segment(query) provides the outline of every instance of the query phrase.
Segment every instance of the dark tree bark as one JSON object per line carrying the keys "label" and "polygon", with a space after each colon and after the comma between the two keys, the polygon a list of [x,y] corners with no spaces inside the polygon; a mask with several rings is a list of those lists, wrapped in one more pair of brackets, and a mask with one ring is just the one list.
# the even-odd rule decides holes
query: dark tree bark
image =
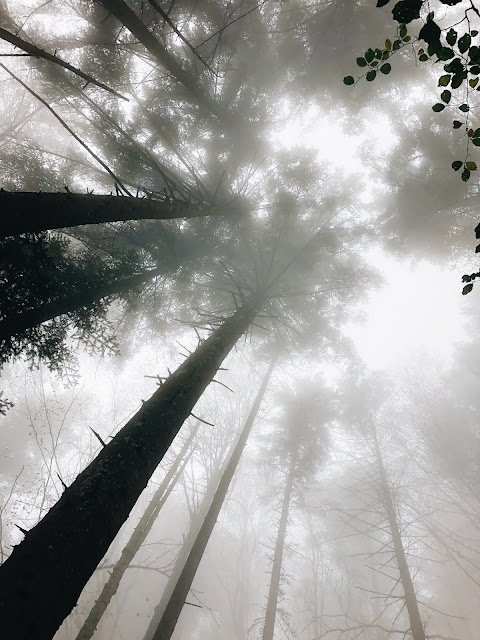
{"label": "dark tree bark", "polygon": [[134,12],[127,5],[123,0],[101,0],[101,4],[116,17],[118,21],[126,27],[163,67],[185,87],[194,102],[222,120],[228,120],[227,111],[210,97],[201,87],[194,76],[185,70],[174,57],[147,28]]}
{"label": "dark tree bark", "polygon": [[216,522],[249,436],[276,362],[278,358],[274,356],[255,399],[244,426],[220,480],[211,505],[169,598],[165,604],[163,598],[156,610],[143,640],[170,640],[181,612]]}
{"label": "dark tree bark", "polygon": [[288,520],[289,510],[295,476],[296,458],[293,454],[290,457],[290,462],[284,490],[280,519],[275,547],[269,591],[262,640],[273,640],[280,584],[281,573]]}
{"label": "dark tree bark", "polygon": [[122,577],[151,530],[161,509],[169,496],[191,455],[193,450],[186,456],[188,450],[198,430],[200,424],[198,420],[165,477],[153,496],[148,506],[131,535],[129,540],[123,550],[119,559],[114,566],[99,596],[77,635],[75,640],[88,640],[92,637],[101,618],[118,589]]}
{"label": "dark tree bark", "polygon": [[0,354],[2,350],[2,342],[7,340],[58,316],[89,306],[106,297],[117,296],[154,278],[165,273],[165,267],[159,267],[130,277],[117,280],[71,294],[67,293],[56,301],[45,303],[40,307],[19,313],[8,315],[8,310],[5,311],[5,318],[0,321]]}
{"label": "dark tree bark", "polygon": [[87,81],[87,83],[93,84],[113,94],[120,98],[128,101],[128,99],[108,86],[89,75],[83,72],[79,69],[71,65],[55,55],[50,54],[43,50],[27,42],[16,35],[0,27],[0,38],[8,42],[24,51],[32,57],[42,58],[48,61],[56,64],[70,71]]}
{"label": "dark tree bark", "polygon": [[413,640],[426,640],[425,630],[420,615],[416,594],[408,565],[404,548],[398,524],[396,512],[377,436],[375,429],[373,429],[373,436],[378,468],[380,477],[382,496],[386,511],[393,540],[395,555],[398,566],[410,623],[410,628]]}
{"label": "dark tree bark", "polygon": [[262,302],[257,297],[239,309],[210,335],[158,389],[73,483],[39,523],[29,532],[0,569],[0,616],[3,634],[18,640],[50,640],[64,619],[73,609],[82,590],[118,532],[180,428],[228,354],[249,326]]}
{"label": "dark tree bark", "polygon": [[169,201],[108,195],[102,195],[67,193],[12,192],[0,190],[0,209],[3,213],[0,228],[0,238],[15,235],[83,225],[144,219],[165,220],[226,215],[227,206],[188,204],[182,201]]}

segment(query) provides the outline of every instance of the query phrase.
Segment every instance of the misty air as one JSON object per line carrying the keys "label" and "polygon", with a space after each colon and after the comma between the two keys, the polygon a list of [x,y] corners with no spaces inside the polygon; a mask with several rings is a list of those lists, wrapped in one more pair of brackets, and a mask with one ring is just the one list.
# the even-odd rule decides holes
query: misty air
{"label": "misty air", "polygon": [[480,230],[480,0],[0,0],[0,638],[7,640],[477,640],[480,623]]}

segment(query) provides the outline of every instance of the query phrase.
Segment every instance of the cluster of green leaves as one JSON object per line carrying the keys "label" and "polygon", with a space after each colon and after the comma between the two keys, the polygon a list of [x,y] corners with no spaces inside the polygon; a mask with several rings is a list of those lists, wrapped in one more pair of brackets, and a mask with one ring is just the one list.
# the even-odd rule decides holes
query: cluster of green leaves
{"label": "cluster of green leaves", "polygon": [[[433,105],[432,110],[438,114],[447,108],[458,110],[464,116],[463,120],[453,120],[453,129],[463,129],[467,141],[465,159],[452,162],[452,168],[456,171],[463,169],[461,174],[462,180],[466,182],[477,168],[477,163],[469,159],[471,146],[480,146],[480,128],[475,130],[471,126],[471,95],[473,91],[480,91],[480,46],[473,42],[480,33],[472,28],[468,13],[473,10],[480,18],[480,12],[471,4],[465,9],[465,17],[447,29],[442,30],[435,20],[434,12],[428,12],[421,16],[421,11],[427,0],[402,0],[396,2],[392,10],[393,19],[401,24],[397,31],[398,39],[392,43],[387,39],[384,50],[380,50],[380,59],[386,59],[394,52],[398,50],[407,43],[415,44],[421,41],[426,44],[426,48],[420,48],[417,53],[419,61],[441,63],[443,68],[438,80],[438,85],[442,90],[440,97],[441,101]],[[417,38],[412,39],[407,33],[407,24],[417,19],[424,21]],[[462,86],[466,87],[464,97],[459,100],[452,100],[452,92],[459,90]],[[453,6],[459,4],[463,0],[438,0],[442,5]],[[352,76],[345,76],[344,83],[352,86],[356,82]],[[377,0],[377,7],[383,7],[392,0]],[[461,33],[452,27],[465,24],[465,31]],[[357,65],[364,66],[363,58],[357,58]],[[367,80],[373,80],[377,74],[367,75]],[[384,73],[389,73],[390,69]]]}
{"label": "cluster of green leaves", "polygon": [[[480,278],[480,272],[469,274],[463,275],[462,280],[463,283],[469,283],[464,286],[462,290],[462,294],[465,295],[471,292],[473,288],[473,284],[476,278]],[[478,224],[475,230],[476,239],[480,239],[480,224]],[[476,253],[480,253],[480,243],[475,250]]]}
{"label": "cluster of green leaves", "polygon": [[397,36],[394,40],[386,39],[383,49],[377,48],[373,49],[369,48],[363,56],[356,58],[357,65],[361,68],[366,68],[365,73],[357,77],[356,81],[353,76],[345,76],[343,82],[347,85],[355,85],[361,78],[366,77],[366,80],[372,82],[377,76],[377,70],[387,76],[391,70],[391,65],[386,61],[395,53],[411,41],[411,37],[407,32],[407,28],[405,24],[401,24],[397,31]]}

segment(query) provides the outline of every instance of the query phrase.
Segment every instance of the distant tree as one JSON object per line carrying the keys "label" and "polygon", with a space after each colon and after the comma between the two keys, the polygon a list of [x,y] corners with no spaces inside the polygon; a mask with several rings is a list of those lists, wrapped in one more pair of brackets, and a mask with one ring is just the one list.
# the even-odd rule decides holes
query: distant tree
{"label": "distant tree", "polygon": [[262,640],[273,640],[279,600],[282,567],[289,514],[293,493],[299,486],[308,482],[315,473],[320,462],[326,451],[327,442],[326,425],[321,421],[327,414],[326,407],[319,411],[319,391],[311,385],[303,383],[303,390],[287,400],[283,420],[282,429],[273,442],[274,451],[282,466],[286,466],[286,474],[281,502],[281,510],[276,537],[272,567]]}
{"label": "distant tree", "polygon": [[143,640],[170,640],[191,587],[195,576],[227,494],[263,399],[278,356],[274,356],[260,387],[241,433],[232,450],[219,482],[211,503],[204,517],[190,548],[187,548],[187,554],[180,554],[180,563],[177,563],[160,602],[155,611]]}

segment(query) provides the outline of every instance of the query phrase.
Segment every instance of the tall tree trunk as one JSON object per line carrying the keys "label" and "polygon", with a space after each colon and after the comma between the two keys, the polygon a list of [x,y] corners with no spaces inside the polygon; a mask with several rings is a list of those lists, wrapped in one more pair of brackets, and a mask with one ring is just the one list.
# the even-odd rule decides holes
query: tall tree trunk
{"label": "tall tree trunk", "polygon": [[116,17],[118,21],[126,27],[162,66],[186,88],[192,101],[220,119],[228,120],[227,111],[210,97],[201,87],[194,76],[185,70],[176,59],[147,28],[134,12],[127,5],[123,0],[101,0],[101,4]]}
{"label": "tall tree trunk", "polygon": [[262,640],[273,640],[280,584],[281,573],[290,503],[295,476],[296,456],[292,454],[290,458],[290,463],[283,496],[281,514],[275,547],[271,577],[265,619],[265,623],[262,636]]}
{"label": "tall tree trunk", "polygon": [[70,193],[14,192],[0,190],[0,208],[2,212],[2,219],[0,227],[0,238],[21,234],[91,224],[146,219],[165,220],[225,215],[226,206],[190,204],[182,201],[169,201],[119,196]]}
{"label": "tall tree trunk", "polygon": [[154,278],[165,273],[165,267],[158,267],[133,276],[116,280],[96,287],[86,288],[81,291],[70,294],[66,294],[61,298],[55,301],[46,303],[37,308],[10,315],[6,314],[5,318],[0,321],[0,353],[2,341],[21,334],[27,330],[33,328],[58,316],[89,306],[106,297],[117,296]]}
{"label": "tall tree trunk", "polygon": [[183,446],[159,487],[154,494],[150,502],[131,535],[129,540],[123,550],[119,559],[114,566],[107,581],[84,623],[76,636],[76,640],[88,640],[92,637],[99,622],[112,598],[116,594],[122,577],[151,530],[160,511],[169,496],[193,451],[186,457],[187,452],[198,430],[200,422],[198,421],[191,431]]}
{"label": "tall tree trunk", "polygon": [[220,480],[212,502],[179,576],[168,599],[163,597],[155,612],[145,636],[143,640],[170,640],[174,630],[214,527],[249,436],[276,362],[278,358],[274,356],[255,399],[244,426]]}
{"label": "tall tree trunk", "polygon": [[177,433],[228,354],[249,326],[262,300],[257,296],[223,322],[184,362],[161,386],[79,476],[39,523],[27,533],[24,540],[0,568],[0,617],[3,632],[16,640],[50,640],[66,616],[72,611],[83,588],[115,537]]}
{"label": "tall tree trunk", "polygon": [[393,540],[396,560],[399,568],[400,578],[404,592],[405,602],[409,617],[411,631],[413,640],[425,640],[426,638],[424,626],[421,619],[416,595],[407,561],[403,544],[398,524],[396,512],[378,440],[375,428],[373,430],[373,436],[378,468],[380,477],[381,486],[383,501],[385,506]]}

